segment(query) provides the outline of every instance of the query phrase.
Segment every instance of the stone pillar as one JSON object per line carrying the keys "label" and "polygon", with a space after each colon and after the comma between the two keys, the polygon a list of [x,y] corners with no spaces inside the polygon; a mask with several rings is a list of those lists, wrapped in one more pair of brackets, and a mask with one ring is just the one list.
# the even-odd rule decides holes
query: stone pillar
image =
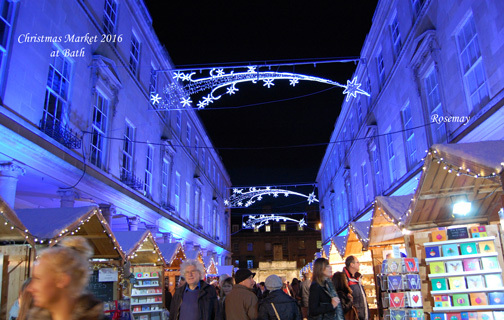
{"label": "stone pillar", "polygon": [[0,163],[0,195],[9,206],[14,210],[16,191],[17,187],[18,177],[24,175],[26,171],[24,168],[12,162],[7,162],[3,163]]}
{"label": "stone pillar", "polygon": [[202,255],[203,257],[207,255],[208,253],[208,249],[206,248],[201,248]]}
{"label": "stone pillar", "polygon": [[76,201],[74,200],[79,198],[79,194],[73,188],[69,189],[64,189],[60,188],[57,192],[58,194],[61,198],[60,202],[60,206],[61,208],[70,207],[74,207],[75,202]]}
{"label": "stone pillar", "polygon": [[173,239],[173,237],[171,233],[162,233],[163,237],[162,235],[163,243],[172,243]]}
{"label": "stone pillar", "polygon": [[140,219],[139,218],[135,216],[136,217],[128,217],[129,232],[130,231],[138,231],[138,225],[140,221]]}
{"label": "stone pillar", "polygon": [[154,225],[146,225],[146,227],[152,234],[155,239],[158,232],[158,226]]}
{"label": "stone pillar", "polygon": [[103,203],[98,205],[104,218],[107,222],[110,226],[111,225],[111,221],[112,215],[116,213],[115,206],[114,208],[111,204],[107,204]]}
{"label": "stone pillar", "polygon": [[201,251],[201,245],[197,244],[194,245],[194,250]]}
{"label": "stone pillar", "polygon": [[192,241],[186,241],[185,246],[185,251],[189,251],[194,250],[194,245]]}

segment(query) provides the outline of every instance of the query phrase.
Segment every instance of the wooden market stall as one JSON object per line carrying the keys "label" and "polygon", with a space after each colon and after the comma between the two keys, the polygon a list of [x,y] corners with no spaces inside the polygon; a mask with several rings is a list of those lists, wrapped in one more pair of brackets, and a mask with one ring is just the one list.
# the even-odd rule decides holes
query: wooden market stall
{"label": "wooden market stall", "polygon": [[135,320],[142,319],[148,320],[153,319],[160,319],[164,308],[163,294],[164,290],[164,269],[166,265],[165,259],[149,229],[144,231],[125,231],[115,232],[115,235],[122,249],[126,253],[126,257],[131,269],[131,273],[134,277],[130,290],[126,294],[131,297],[131,309]]}
{"label": "wooden market stall", "polygon": [[193,250],[187,250],[185,251],[186,259],[191,260],[197,260],[205,266],[205,263],[203,259],[203,255],[201,251],[202,250],[195,249],[191,249]]}
{"label": "wooden market stall", "polygon": [[25,227],[19,219],[16,214],[4,200],[0,196],[0,293],[0,307],[1,313],[0,318],[7,318],[10,309],[18,297],[20,289],[24,281],[29,277],[31,266],[35,256],[34,246],[35,247],[33,239],[29,235]]}
{"label": "wooden market stall", "polygon": [[215,261],[212,256],[207,256],[203,258],[206,272],[206,279],[209,284],[211,280],[218,279],[219,273],[218,275],[217,265]]}
{"label": "wooden market stall", "polygon": [[182,246],[178,241],[174,243],[159,243],[158,246],[162,253],[166,261],[166,267],[164,271],[164,276],[165,286],[168,281],[168,288],[172,295],[174,295],[180,276],[180,268],[182,261],[187,260]]}

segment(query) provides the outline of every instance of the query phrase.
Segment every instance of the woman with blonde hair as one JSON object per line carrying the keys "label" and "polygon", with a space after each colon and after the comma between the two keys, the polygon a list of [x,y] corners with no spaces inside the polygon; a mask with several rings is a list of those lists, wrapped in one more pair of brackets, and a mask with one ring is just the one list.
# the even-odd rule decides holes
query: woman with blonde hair
{"label": "woman with blonde hair", "polygon": [[40,253],[34,265],[32,280],[28,288],[33,297],[34,307],[29,311],[28,319],[33,320],[96,320],[103,319],[103,305],[90,294],[85,292],[89,278],[89,260],[93,253],[92,248],[84,237],[69,237],[62,240],[59,245],[46,249]]}
{"label": "woman with blonde hair", "polygon": [[331,280],[332,274],[332,268],[330,265],[328,260],[324,258],[319,258],[314,261],[313,270],[312,283],[310,287],[309,300],[309,319],[332,320],[344,320],[342,307],[338,296]]}

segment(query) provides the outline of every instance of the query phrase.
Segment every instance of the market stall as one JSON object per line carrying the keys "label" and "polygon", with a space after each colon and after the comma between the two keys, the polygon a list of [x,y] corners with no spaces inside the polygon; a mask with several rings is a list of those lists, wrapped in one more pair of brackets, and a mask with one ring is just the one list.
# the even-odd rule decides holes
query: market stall
{"label": "market stall", "polygon": [[130,266],[130,271],[133,276],[130,290],[125,294],[131,296],[131,305],[132,313],[135,319],[148,320],[161,319],[164,308],[163,296],[164,286],[164,269],[166,265],[164,257],[149,230],[143,231],[128,231],[114,232],[121,248],[126,252],[126,258]]}
{"label": "market stall", "polygon": [[[165,286],[168,282],[168,288],[172,295],[174,295],[176,287],[178,283],[180,276],[180,268],[181,264],[186,258],[183,248],[181,244],[177,242],[173,243],[159,243],[158,246],[166,260],[166,267],[164,271],[164,276]],[[165,299],[165,297],[162,298]]]}
{"label": "market stall", "polygon": [[218,280],[218,276],[219,276],[216,263],[215,262],[212,256],[207,256],[203,258],[206,272],[206,280],[209,284],[212,280]]}

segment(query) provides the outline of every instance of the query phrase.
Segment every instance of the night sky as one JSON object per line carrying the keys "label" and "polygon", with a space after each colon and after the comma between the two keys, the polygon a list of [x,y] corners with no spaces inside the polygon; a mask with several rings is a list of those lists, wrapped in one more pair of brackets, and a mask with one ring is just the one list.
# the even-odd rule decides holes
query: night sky
{"label": "night sky", "polygon": [[[252,61],[263,61],[301,59],[331,59],[337,57],[358,57],[365,38],[369,30],[377,1],[239,1],[171,1],[145,0],[153,20],[153,26],[160,40],[166,47],[175,66],[207,64],[218,65],[231,62],[237,65],[245,65]],[[244,83],[236,85],[239,90],[234,96],[225,95],[218,101],[198,112],[214,145],[217,149],[231,178],[233,186],[271,185],[313,183],[327,146],[269,149],[273,147],[328,143],[343,100],[343,89],[322,84],[302,82],[293,88],[287,80],[276,80],[273,88],[263,87],[262,82],[255,84]],[[354,63],[334,63],[280,68],[279,71],[300,73],[331,79],[343,84],[351,77],[356,67]],[[254,148],[249,150],[225,149],[220,148]]]}

